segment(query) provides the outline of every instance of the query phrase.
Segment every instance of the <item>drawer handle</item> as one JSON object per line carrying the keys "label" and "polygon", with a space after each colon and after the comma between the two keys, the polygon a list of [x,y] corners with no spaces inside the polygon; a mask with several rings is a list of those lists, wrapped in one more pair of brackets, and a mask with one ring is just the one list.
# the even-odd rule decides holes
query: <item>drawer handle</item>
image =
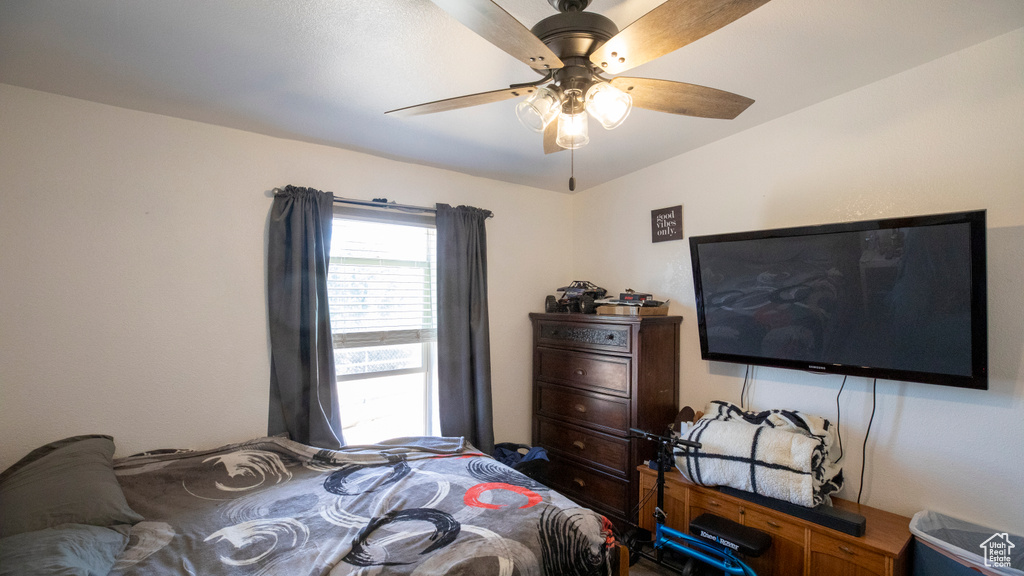
{"label": "drawer handle", "polygon": [[581,404],[575,404],[574,409],[578,412],[582,413],[586,413],[587,412],[587,408],[585,405]]}
{"label": "drawer handle", "polygon": [[718,507],[721,505],[716,501],[712,500],[708,500],[708,505],[714,507]]}
{"label": "drawer handle", "polygon": [[614,340],[615,338],[615,334],[609,334],[605,337],[609,340]]}
{"label": "drawer handle", "polygon": [[774,528],[781,528],[781,525],[771,520],[766,520],[766,524]]}
{"label": "drawer handle", "polygon": [[573,446],[574,446],[580,450],[585,450],[585,443],[582,441],[578,440],[573,442]]}
{"label": "drawer handle", "polygon": [[587,375],[587,371],[581,368],[580,368],[575,370],[575,374],[578,376],[583,376]]}
{"label": "drawer handle", "polygon": [[856,554],[853,550],[848,547],[844,545],[840,545],[839,544],[838,549],[843,552],[850,555],[856,555]]}
{"label": "drawer handle", "polygon": [[573,482],[577,484],[580,488],[585,488],[586,484],[582,479],[578,478],[574,478]]}

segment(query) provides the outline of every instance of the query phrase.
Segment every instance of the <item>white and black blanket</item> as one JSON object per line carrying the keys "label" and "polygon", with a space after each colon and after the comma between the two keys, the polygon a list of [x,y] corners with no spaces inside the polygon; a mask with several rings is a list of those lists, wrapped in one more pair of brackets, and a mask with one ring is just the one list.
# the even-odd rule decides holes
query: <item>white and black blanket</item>
{"label": "white and black blanket", "polygon": [[836,437],[835,427],[826,419],[790,410],[770,410],[756,413],[746,412],[729,402],[713,401],[708,406],[704,416],[682,434],[683,438],[701,443],[701,449],[676,449],[676,466],[685,477],[697,484],[708,486],[726,486],[810,507],[829,501],[828,496],[843,488],[842,470],[832,452]]}

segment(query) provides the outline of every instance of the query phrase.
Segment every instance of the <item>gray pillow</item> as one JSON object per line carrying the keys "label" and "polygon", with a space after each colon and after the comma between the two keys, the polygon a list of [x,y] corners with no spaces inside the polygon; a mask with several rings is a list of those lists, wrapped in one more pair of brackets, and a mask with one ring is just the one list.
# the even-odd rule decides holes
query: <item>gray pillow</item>
{"label": "gray pillow", "polygon": [[96,526],[76,524],[66,524],[57,527],[19,534],[0,539],[0,576],[39,574],[62,576],[106,576],[114,564],[118,555],[124,550],[129,540],[127,526],[118,530]]}
{"label": "gray pillow", "polygon": [[69,523],[108,526],[119,524],[133,524],[144,519],[128,506],[112,468],[114,445],[111,437],[91,436],[59,441],[36,450],[11,467],[0,476],[0,538]]}

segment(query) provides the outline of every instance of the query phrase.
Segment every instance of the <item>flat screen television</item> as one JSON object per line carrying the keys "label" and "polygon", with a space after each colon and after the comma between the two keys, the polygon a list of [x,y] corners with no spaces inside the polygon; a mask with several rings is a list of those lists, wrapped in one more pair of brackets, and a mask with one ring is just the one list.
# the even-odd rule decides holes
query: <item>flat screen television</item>
{"label": "flat screen television", "polygon": [[693,237],[690,243],[702,359],[978,389],[988,389],[987,362],[986,230],[985,211],[966,212]]}

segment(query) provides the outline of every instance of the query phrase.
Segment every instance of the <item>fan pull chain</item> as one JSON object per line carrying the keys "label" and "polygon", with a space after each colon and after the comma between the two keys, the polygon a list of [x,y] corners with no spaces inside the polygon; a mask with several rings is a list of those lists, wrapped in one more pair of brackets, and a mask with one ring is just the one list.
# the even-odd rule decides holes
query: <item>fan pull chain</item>
{"label": "fan pull chain", "polygon": [[574,135],[572,138],[572,143],[573,147],[570,148],[571,168],[571,173],[569,181],[569,190],[574,192],[576,183],[574,176],[574,151],[575,147],[574,142]]}

